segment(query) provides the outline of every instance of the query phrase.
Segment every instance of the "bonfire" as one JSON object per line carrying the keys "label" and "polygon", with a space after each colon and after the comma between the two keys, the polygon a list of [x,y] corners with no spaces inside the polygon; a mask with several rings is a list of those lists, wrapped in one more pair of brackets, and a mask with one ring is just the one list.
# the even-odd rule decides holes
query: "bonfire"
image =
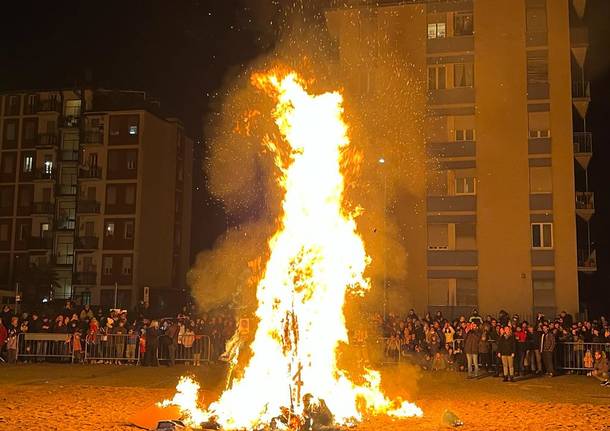
{"label": "bonfire", "polygon": [[189,378],[181,378],[174,399],[164,401],[163,405],[178,405],[188,425],[199,427],[203,423],[229,430],[250,429],[317,429],[323,425],[354,425],[368,416],[383,415],[398,417],[422,416],[422,410],[410,402],[389,399],[381,390],[381,374],[377,371],[365,368],[356,380],[337,366],[337,348],[343,343],[349,343],[343,308],[350,295],[364,295],[370,288],[370,281],[363,276],[370,259],[357,229],[355,216],[344,209],[344,178],[341,168],[349,144],[348,129],[343,119],[343,97],[338,91],[315,95],[309,94],[304,83],[295,73],[281,74],[272,72],[253,75],[252,83],[277,101],[272,116],[282,138],[280,143],[265,138],[264,144],[274,154],[283,193],[282,214],[277,231],[269,241],[270,255],[257,286],[257,328],[250,346],[251,356],[239,378],[233,379],[218,400],[205,407],[198,404],[198,383]]}

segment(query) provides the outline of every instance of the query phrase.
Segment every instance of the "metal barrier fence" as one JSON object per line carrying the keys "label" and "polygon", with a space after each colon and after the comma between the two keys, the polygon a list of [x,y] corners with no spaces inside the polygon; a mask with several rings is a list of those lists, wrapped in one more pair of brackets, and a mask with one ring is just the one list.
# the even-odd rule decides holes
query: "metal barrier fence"
{"label": "metal barrier fence", "polygon": [[556,363],[556,367],[563,370],[576,371],[589,371],[593,368],[594,360],[594,354],[598,351],[606,353],[606,357],[610,358],[610,343],[595,343],[573,342],[563,342],[557,344],[555,355]]}
{"label": "metal barrier fence", "polygon": [[[39,362],[45,361],[102,363],[107,362],[117,362],[140,363],[143,359],[147,343],[142,343],[139,336],[132,334],[95,334],[94,336],[74,337],[70,334],[22,333],[17,336],[17,358]],[[169,337],[161,336],[157,347],[156,357],[159,361],[188,362],[198,363],[211,361],[211,346],[210,337],[206,335],[182,335],[178,337],[177,344],[171,343]],[[169,358],[173,355],[173,360]]]}
{"label": "metal barrier fence", "polygon": [[69,334],[27,333],[19,333],[17,340],[17,359],[22,358],[40,361],[55,361],[72,362],[74,357],[73,345]]}

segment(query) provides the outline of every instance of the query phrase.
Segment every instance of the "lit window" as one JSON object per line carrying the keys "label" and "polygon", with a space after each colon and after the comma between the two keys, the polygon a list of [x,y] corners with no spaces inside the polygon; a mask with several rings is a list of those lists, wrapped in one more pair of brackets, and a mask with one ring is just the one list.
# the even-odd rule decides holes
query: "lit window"
{"label": "lit window", "polygon": [[553,227],[552,223],[532,223],[532,247],[536,249],[549,249],[553,248]]}
{"label": "lit window", "polygon": [[103,273],[107,275],[110,275],[112,272],[113,260],[111,256],[104,256],[103,259]]}
{"label": "lit window", "polygon": [[53,169],[53,162],[50,160],[46,160],[44,163],[44,170],[45,174],[51,174]]}
{"label": "lit window", "polygon": [[474,195],[476,191],[475,190],[475,186],[476,182],[474,177],[460,177],[455,179],[455,195]]}
{"label": "lit window", "polygon": [[24,173],[28,173],[32,172],[33,166],[33,156],[25,156],[24,159],[23,171]]}
{"label": "lit window", "polygon": [[106,237],[110,237],[114,236],[115,230],[115,224],[113,223],[106,223],[105,231],[105,235]]}
{"label": "lit window", "polygon": [[132,125],[130,126],[129,127],[129,135],[137,135],[138,133],[138,126],[136,125]]}
{"label": "lit window", "polygon": [[442,38],[446,37],[446,23],[442,22],[440,23],[432,23],[428,24],[428,39]]}
{"label": "lit window", "polygon": [[132,260],[131,256],[126,256],[122,258],[122,274],[125,275],[130,275],[132,272]]}

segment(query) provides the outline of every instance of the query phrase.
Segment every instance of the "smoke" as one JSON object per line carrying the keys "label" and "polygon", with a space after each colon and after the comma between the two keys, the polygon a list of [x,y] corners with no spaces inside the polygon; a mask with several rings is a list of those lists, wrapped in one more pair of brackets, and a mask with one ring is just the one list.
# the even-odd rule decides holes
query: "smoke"
{"label": "smoke", "polygon": [[[282,195],[277,180],[278,174],[271,155],[262,146],[264,135],[275,136],[277,131],[270,114],[273,108],[273,101],[249,84],[252,73],[272,68],[295,69],[308,83],[310,92],[341,90],[345,100],[345,117],[352,145],[345,157],[344,171],[346,178],[345,204],[348,210],[358,212],[357,225],[372,261],[365,275],[371,279],[373,290],[362,300],[349,301],[347,315],[381,309],[384,278],[394,288],[395,296],[390,302],[404,308],[409,307],[409,297],[404,288],[409,273],[407,249],[410,235],[408,220],[423,210],[420,199],[426,163],[422,158],[423,102],[414,96],[422,85],[415,77],[420,75],[408,61],[408,55],[393,48],[398,43],[387,35],[362,40],[360,47],[350,49],[356,56],[339,63],[336,35],[326,29],[326,18],[322,11],[323,2],[275,2],[251,0],[252,25],[261,27],[261,40],[267,40],[272,35],[275,40],[267,53],[258,58],[247,68],[228,78],[223,92],[226,96],[215,113],[208,118],[205,129],[209,151],[204,163],[210,193],[221,201],[230,220],[239,226],[220,238],[211,250],[200,253],[188,276],[193,295],[204,309],[231,302],[253,308],[256,285],[269,252],[267,242],[277,227]],[[356,30],[370,24],[365,13],[353,14],[353,25]]]}

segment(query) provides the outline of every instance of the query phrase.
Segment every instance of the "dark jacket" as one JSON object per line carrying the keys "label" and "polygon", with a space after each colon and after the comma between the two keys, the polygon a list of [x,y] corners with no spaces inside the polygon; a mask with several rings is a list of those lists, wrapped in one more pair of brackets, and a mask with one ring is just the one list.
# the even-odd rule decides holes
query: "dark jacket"
{"label": "dark jacket", "polygon": [[553,352],[555,348],[555,337],[550,331],[546,334],[542,334],[541,347],[541,351],[544,352]]}
{"label": "dark jacket", "polygon": [[498,342],[498,352],[503,356],[509,356],[516,353],[516,342],[515,338],[512,334],[508,337],[504,336],[506,335],[501,336]]}
{"label": "dark jacket", "polygon": [[464,352],[467,354],[479,354],[479,343],[481,336],[481,332],[477,329],[471,329],[466,335],[464,345]]}

